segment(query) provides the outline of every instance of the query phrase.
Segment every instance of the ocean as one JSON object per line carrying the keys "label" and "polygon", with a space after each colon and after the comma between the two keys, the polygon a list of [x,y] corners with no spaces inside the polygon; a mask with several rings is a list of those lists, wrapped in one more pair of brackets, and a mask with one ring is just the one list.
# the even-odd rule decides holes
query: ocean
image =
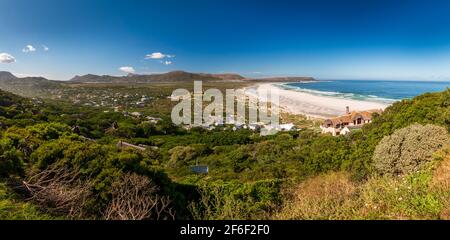
{"label": "ocean", "polygon": [[385,103],[391,103],[403,99],[409,99],[427,92],[433,92],[442,91],[450,87],[450,82],[424,81],[396,81],[374,80],[324,80],[320,81],[314,82],[292,83],[280,84],[278,86],[288,90],[292,90],[304,92],[316,95],[367,101]]}

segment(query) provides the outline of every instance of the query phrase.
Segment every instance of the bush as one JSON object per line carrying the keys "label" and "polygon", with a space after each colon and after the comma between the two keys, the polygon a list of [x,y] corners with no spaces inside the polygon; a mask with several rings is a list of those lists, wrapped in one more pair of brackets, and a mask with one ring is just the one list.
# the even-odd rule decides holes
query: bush
{"label": "bush", "polygon": [[1,139],[0,142],[0,177],[7,177],[11,174],[19,174],[23,173],[24,162],[23,161],[23,154],[18,150],[14,147],[12,145],[10,140],[8,139]]}
{"label": "bush", "polygon": [[5,183],[0,182],[0,220],[51,220],[56,218],[47,214],[43,213],[35,206],[31,203],[27,203],[20,201],[14,193],[7,187]]}
{"label": "bush", "polygon": [[44,169],[48,166],[63,158],[64,156],[64,151],[70,146],[72,142],[68,139],[60,139],[56,140],[49,141],[43,144],[36,149],[30,156],[31,159],[35,166],[40,169]]}
{"label": "bush", "polygon": [[433,153],[440,149],[449,141],[448,134],[445,128],[429,124],[424,126],[418,124],[414,124],[410,126],[396,131],[392,135],[384,137],[376,147],[373,157],[373,165],[377,172],[383,175],[392,176],[403,175],[417,171],[427,162],[431,159]]}
{"label": "bush", "polygon": [[243,183],[236,181],[230,181],[225,183],[221,181],[209,182],[202,184],[198,186],[199,199],[190,203],[188,207],[194,220],[232,220],[255,219],[268,219],[271,213],[276,210],[281,203],[280,194],[281,187],[283,182],[274,180],[260,181],[252,183]]}
{"label": "bush", "polygon": [[125,174],[117,181],[113,183],[112,197],[109,205],[103,215],[106,220],[142,220],[146,219],[151,220],[160,220],[175,219],[175,213],[171,207],[171,200],[166,196],[162,196],[158,194],[159,189],[157,185],[152,182],[149,178],[142,176],[132,173],[134,174]]}
{"label": "bush", "polygon": [[32,134],[38,137],[39,139],[46,140],[58,139],[60,137],[64,135],[70,135],[71,131],[70,127],[64,124],[58,123],[40,123],[42,124],[38,124],[31,126],[27,127],[27,130]]}
{"label": "bush", "polygon": [[175,147],[169,151],[170,157],[170,159],[168,163],[169,166],[182,166],[187,165],[190,163],[189,162],[206,153],[209,151],[205,145],[201,144],[192,144],[194,145],[186,146],[179,146]]}

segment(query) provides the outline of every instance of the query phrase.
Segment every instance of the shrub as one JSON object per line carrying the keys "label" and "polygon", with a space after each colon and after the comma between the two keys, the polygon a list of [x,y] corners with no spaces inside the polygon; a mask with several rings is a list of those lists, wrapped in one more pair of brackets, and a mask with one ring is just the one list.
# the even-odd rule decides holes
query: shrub
{"label": "shrub", "polygon": [[280,195],[281,181],[269,180],[267,181],[259,181],[252,183],[243,183],[236,181],[230,181],[225,183],[221,181],[209,182],[198,186],[199,199],[190,203],[188,207],[193,219],[198,220],[232,220],[255,219],[267,219],[272,212],[276,210],[281,203]]}
{"label": "shrub", "polygon": [[18,150],[14,147],[12,145],[10,140],[8,139],[4,139],[0,140],[0,177],[6,177],[10,175],[11,174],[19,174],[23,173],[24,162],[23,161],[23,154]]}
{"label": "shrub", "polygon": [[49,165],[63,158],[64,156],[63,152],[71,145],[71,141],[67,139],[59,139],[55,140],[49,141],[43,144],[32,153],[30,157],[35,166],[40,169],[45,169]]}
{"label": "shrub", "polygon": [[442,148],[449,140],[447,132],[445,128],[429,124],[424,126],[418,124],[414,124],[410,126],[396,131],[392,135],[384,137],[376,147],[373,157],[373,165],[376,171],[382,175],[392,176],[403,175],[417,171],[427,162],[431,159],[433,153]]}
{"label": "shrub", "polygon": [[83,218],[87,216],[85,209],[87,204],[92,196],[92,183],[88,181],[82,181],[80,178],[80,173],[78,169],[70,169],[53,164],[46,169],[35,174],[22,181],[23,189],[31,197],[27,198],[40,207],[48,212],[61,215],[71,219],[78,218]]}
{"label": "shrub", "polygon": [[56,218],[47,214],[42,213],[37,207],[30,203],[26,203],[19,200],[15,194],[7,187],[5,183],[0,182],[0,220],[51,220]]}
{"label": "shrub", "polygon": [[113,183],[112,198],[104,214],[104,218],[107,220],[141,220],[145,219],[152,220],[160,220],[175,219],[175,213],[171,207],[171,200],[166,196],[162,196],[158,194],[159,188],[149,179],[147,177],[138,175],[133,173],[134,174],[125,174],[117,181]]}
{"label": "shrub", "polygon": [[186,146],[179,146],[175,147],[169,151],[170,157],[170,159],[168,163],[169,166],[182,166],[187,165],[190,163],[189,162],[206,153],[208,153],[209,150],[202,144],[192,144],[194,145]]}
{"label": "shrub", "polygon": [[32,134],[38,137],[39,139],[46,140],[58,139],[60,137],[64,135],[70,135],[71,131],[70,127],[64,124],[58,123],[40,123],[42,124],[38,124],[31,126],[27,127],[27,130]]}

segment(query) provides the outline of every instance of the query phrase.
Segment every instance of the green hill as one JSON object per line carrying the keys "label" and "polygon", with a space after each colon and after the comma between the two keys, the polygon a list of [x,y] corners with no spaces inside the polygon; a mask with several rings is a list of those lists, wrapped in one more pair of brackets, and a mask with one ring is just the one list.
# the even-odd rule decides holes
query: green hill
{"label": "green hill", "polygon": [[[450,90],[437,93],[430,93],[395,103],[361,130],[346,136],[334,137],[320,134],[310,129],[263,137],[249,130],[234,131],[223,129],[209,131],[195,128],[189,131],[173,125],[165,118],[157,123],[142,122],[139,118],[127,117],[120,113],[104,112],[88,107],[82,108],[56,102],[41,103],[0,90],[0,119],[1,125],[0,154],[0,185],[4,189],[3,201],[13,208],[24,208],[20,197],[23,193],[33,196],[29,210],[31,218],[116,219],[130,219],[131,217],[117,213],[112,205],[122,201],[121,191],[132,191],[133,187],[139,187],[138,192],[145,193],[141,200],[156,201],[166,208],[161,216],[150,210],[143,215],[142,219],[273,219],[443,219],[448,211],[450,191],[448,168],[449,150],[441,146],[450,128]],[[421,160],[420,170],[411,173],[405,171],[402,176],[384,174],[374,163],[374,158],[383,160],[382,166],[403,167],[401,161],[411,160]],[[190,168],[195,164],[209,165],[209,174],[201,175],[193,173]],[[119,140],[146,146],[145,150],[120,147],[116,145]],[[33,192],[28,187],[44,184],[50,192]],[[35,174],[45,173],[48,179],[36,183]],[[23,218],[13,212],[0,218]],[[68,194],[74,200],[58,205]],[[13,188],[15,197],[8,197]]]}

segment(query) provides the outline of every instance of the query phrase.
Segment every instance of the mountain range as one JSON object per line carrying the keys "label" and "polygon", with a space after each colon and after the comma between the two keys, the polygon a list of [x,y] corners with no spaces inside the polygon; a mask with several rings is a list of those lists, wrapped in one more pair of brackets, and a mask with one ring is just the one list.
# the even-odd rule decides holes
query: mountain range
{"label": "mountain range", "polygon": [[25,96],[37,96],[40,94],[44,93],[49,90],[58,88],[62,82],[58,81],[49,80],[42,77],[29,77],[19,78],[15,76],[10,72],[0,71],[0,89],[17,94]]}
{"label": "mountain range", "polygon": [[238,74],[230,73],[219,74],[201,73],[193,73],[182,71],[174,71],[166,73],[145,75],[131,74],[124,76],[98,75],[90,74],[79,76],[78,75],[67,81],[63,81],[49,80],[43,77],[26,77],[20,78],[13,75],[12,73],[4,71],[0,71],[0,89],[21,95],[30,97],[39,96],[53,89],[56,89],[68,84],[93,83],[149,83],[172,82],[191,82],[196,80],[201,81],[244,81],[289,82],[312,81],[316,79],[309,77],[283,77],[261,78],[247,78]]}
{"label": "mountain range", "polygon": [[12,73],[4,71],[0,71],[0,83],[14,83],[24,82],[29,84],[35,82],[51,82],[51,84],[66,83],[141,83],[164,82],[169,82],[192,81],[196,80],[203,81],[268,81],[272,82],[305,81],[313,81],[316,79],[309,77],[281,77],[259,78],[247,78],[235,73],[212,74],[208,73],[193,73],[182,71],[174,71],[166,73],[145,75],[135,74],[130,74],[126,76],[96,75],[92,74],[88,74],[80,76],[78,75],[67,81],[61,81],[51,80],[41,77],[29,77],[19,78],[13,75]]}
{"label": "mountain range", "polygon": [[89,83],[122,83],[124,82],[135,83],[167,82],[194,81],[194,80],[205,81],[212,81],[235,80],[244,80],[245,78],[237,74],[218,74],[196,73],[192,73],[181,71],[173,71],[166,73],[145,75],[131,74],[124,76],[97,75],[89,74],[81,76],[76,76],[70,80],[70,82]]}

